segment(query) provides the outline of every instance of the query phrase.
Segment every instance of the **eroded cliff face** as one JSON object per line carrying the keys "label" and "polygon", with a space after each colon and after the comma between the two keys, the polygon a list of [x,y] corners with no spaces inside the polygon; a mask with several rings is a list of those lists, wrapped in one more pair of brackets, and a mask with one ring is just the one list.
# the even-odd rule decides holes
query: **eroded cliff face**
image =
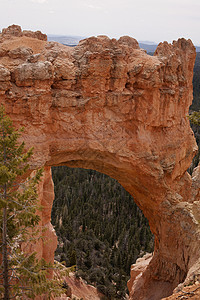
{"label": "eroded cliff face", "polygon": [[[135,39],[128,37],[123,37],[117,40],[102,36],[89,38],[80,42],[78,46],[71,48],[55,42],[47,42],[44,36],[39,33],[24,34],[19,27],[12,26],[1,33],[0,40],[0,100],[5,106],[7,114],[11,117],[17,127],[24,126],[23,139],[28,147],[34,146],[34,157],[31,163],[32,169],[45,165],[45,175],[40,187],[40,197],[45,205],[43,213],[43,225],[47,227],[46,235],[53,235],[50,223],[50,214],[53,196],[53,185],[50,178],[50,166],[63,165],[94,169],[117,179],[133,197],[148,219],[151,229],[155,236],[155,252],[149,262],[129,285],[130,299],[155,300],[170,295],[175,287],[182,282],[188,282],[195,273],[200,273],[200,215],[199,194],[200,172],[197,168],[192,179],[187,171],[196,150],[196,143],[187,118],[188,110],[192,100],[192,83],[195,48],[190,40],[180,39],[171,45],[165,42],[159,45],[153,57],[147,55],[138,45]],[[39,249],[45,258],[52,260],[56,242],[54,238]],[[158,289],[158,293],[153,295],[150,291]]]}

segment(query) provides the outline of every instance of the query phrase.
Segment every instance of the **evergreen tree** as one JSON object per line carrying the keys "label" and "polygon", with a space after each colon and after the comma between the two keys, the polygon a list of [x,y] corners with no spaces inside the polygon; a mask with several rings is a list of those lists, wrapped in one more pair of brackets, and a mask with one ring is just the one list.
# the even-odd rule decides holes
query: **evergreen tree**
{"label": "evergreen tree", "polygon": [[20,131],[15,131],[11,120],[5,114],[3,106],[0,109],[0,244],[0,258],[2,261],[0,268],[0,293],[1,299],[7,300],[19,297],[20,299],[27,297],[34,299],[36,295],[40,295],[46,292],[49,299],[54,292],[61,294],[63,290],[59,282],[52,280],[48,280],[46,276],[49,270],[52,265],[47,263],[43,260],[38,260],[35,252],[30,253],[30,245],[38,240],[38,232],[40,217],[35,213],[39,208],[37,202],[37,185],[42,175],[42,170],[38,170],[35,175],[23,180],[23,176],[29,169],[28,160],[31,156],[33,150],[24,151],[24,143],[17,143],[20,136]]}
{"label": "evergreen tree", "polygon": [[200,111],[196,112],[198,111],[194,111],[189,117],[190,120],[192,124],[198,125],[199,127],[200,123]]}

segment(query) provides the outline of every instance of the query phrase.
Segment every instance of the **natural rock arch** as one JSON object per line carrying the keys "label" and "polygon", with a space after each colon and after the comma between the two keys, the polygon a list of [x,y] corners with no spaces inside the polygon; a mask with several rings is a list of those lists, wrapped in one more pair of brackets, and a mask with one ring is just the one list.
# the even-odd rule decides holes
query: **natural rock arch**
{"label": "natural rock arch", "polygon": [[39,188],[41,201],[45,208],[42,217],[43,225],[47,227],[46,236],[51,235],[52,245],[48,243],[37,249],[46,258],[52,260],[55,247],[55,239],[50,222],[51,203],[53,199],[53,185],[50,172],[50,166],[63,165],[94,169],[117,179],[133,197],[148,219],[152,231],[155,237],[155,249],[153,257],[146,269],[130,287],[130,299],[152,299],[150,291],[156,283],[159,293],[154,300],[159,299],[170,294],[179,283],[190,280],[191,275],[200,271],[199,222],[200,218],[199,195],[199,169],[196,170],[192,180],[187,171],[196,150],[196,143],[187,118],[188,110],[192,100],[192,83],[195,49],[190,40],[181,39],[171,45],[166,42],[159,44],[154,56],[147,55],[145,51],[140,49],[136,40],[129,37],[122,37],[118,41],[104,36],[94,37],[81,41],[78,46],[72,48],[53,42],[47,42],[45,36],[40,33],[22,32],[20,27],[12,26],[2,31],[0,38],[0,98],[6,109],[7,114],[12,118],[16,127],[24,126],[23,139],[28,147],[34,146],[34,157],[31,164],[32,169],[45,165],[44,176]]}

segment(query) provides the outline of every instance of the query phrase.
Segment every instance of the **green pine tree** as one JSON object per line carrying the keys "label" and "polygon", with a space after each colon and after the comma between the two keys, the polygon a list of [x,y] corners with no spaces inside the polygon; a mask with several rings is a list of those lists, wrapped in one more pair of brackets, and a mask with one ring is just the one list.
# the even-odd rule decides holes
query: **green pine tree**
{"label": "green pine tree", "polygon": [[37,185],[42,175],[42,170],[36,171],[34,175],[23,180],[23,175],[29,170],[28,159],[32,156],[33,148],[25,152],[24,147],[24,143],[19,143],[20,131],[15,130],[10,119],[5,114],[3,106],[0,109],[0,257],[1,261],[0,272],[0,293],[1,299],[8,300],[18,297],[20,299],[27,297],[34,299],[36,295],[47,294],[46,298],[50,299],[52,294],[60,295],[63,291],[61,286],[58,281],[47,279],[47,275],[52,265],[47,263],[43,260],[38,260],[35,252],[29,253],[25,251],[32,244],[38,240],[38,232],[40,218],[36,213],[39,208],[37,198]]}
{"label": "green pine tree", "polygon": [[191,122],[191,123],[199,126],[200,124],[200,111],[196,112],[198,111],[195,111],[191,113],[189,117],[189,119]]}

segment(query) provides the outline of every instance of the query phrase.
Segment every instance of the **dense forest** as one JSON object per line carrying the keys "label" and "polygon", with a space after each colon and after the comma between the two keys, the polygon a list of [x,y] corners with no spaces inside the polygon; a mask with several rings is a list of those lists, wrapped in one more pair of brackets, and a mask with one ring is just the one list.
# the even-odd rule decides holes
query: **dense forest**
{"label": "dense forest", "polygon": [[81,277],[89,283],[94,285],[105,295],[105,299],[124,299],[127,290],[126,285],[130,275],[130,265],[135,262],[137,258],[146,252],[151,252],[153,249],[153,237],[149,228],[148,222],[134,202],[133,198],[127,193],[117,181],[105,175],[92,170],[73,169],[63,166],[52,168],[53,178],[55,186],[55,198],[52,211],[52,222],[55,227],[59,240],[59,245],[56,252],[56,259],[65,262],[67,266],[76,265],[76,276]]}
{"label": "dense forest", "polygon": [[[190,107],[190,113],[194,111],[199,111],[200,109],[200,52],[197,52],[196,55],[195,65],[194,67],[193,86],[193,101],[191,106]],[[200,156],[200,126],[192,124],[191,125],[192,129],[194,133],[198,146],[198,152],[194,158],[192,163],[189,169],[190,174],[191,174],[193,170],[198,164]]]}
{"label": "dense forest", "polygon": [[194,68],[193,85],[193,102],[190,108],[191,110],[198,111],[200,110],[200,52],[197,52],[196,55],[195,65]]}
{"label": "dense forest", "polygon": [[[64,166],[52,168],[53,178],[55,186],[55,198],[52,211],[52,224],[54,225],[59,241],[55,259],[65,262],[66,266],[76,265],[76,276],[81,277],[94,286],[105,295],[105,299],[125,299],[127,291],[126,283],[129,278],[130,268],[131,264],[135,262],[137,258],[145,253],[153,251],[153,237],[149,228],[148,222],[134,202],[133,198],[127,193],[117,181],[105,175],[92,170],[74,169]],[[200,110],[200,53],[197,53],[194,70],[193,85],[194,90],[193,94],[194,98],[190,110]],[[199,126],[192,125],[198,144],[200,141],[200,131]],[[190,171],[198,164],[199,158],[199,151],[191,166]]]}

